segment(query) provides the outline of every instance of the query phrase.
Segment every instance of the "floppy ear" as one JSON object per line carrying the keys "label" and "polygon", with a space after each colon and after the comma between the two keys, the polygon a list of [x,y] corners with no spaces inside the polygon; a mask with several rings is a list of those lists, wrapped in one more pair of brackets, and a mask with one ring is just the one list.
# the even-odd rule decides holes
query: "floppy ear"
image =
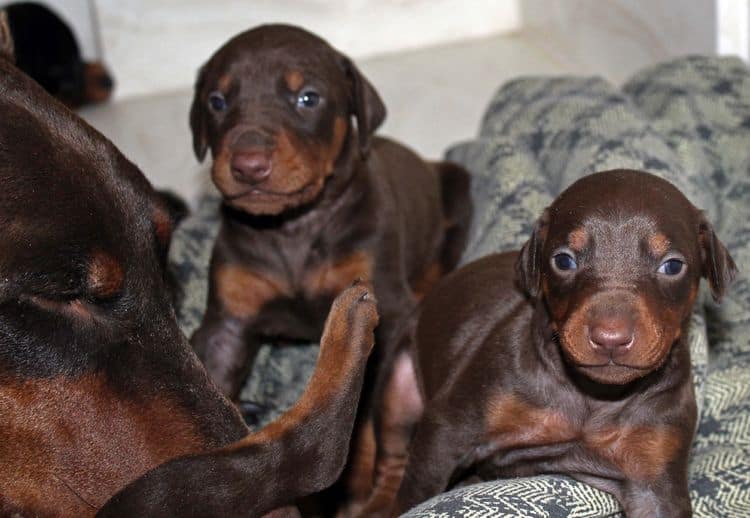
{"label": "floppy ear", "polygon": [[207,137],[206,109],[203,97],[203,92],[205,80],[205,67],[201,67],[199,71],[194,90],[194,95],[190,112],[190,125],[193,137],[193,146],[194,152],[200,163],[204,161],[208,146]]}
{"label": "floppy ear", "polygon": [[15,61],[14,48],[14,44],[8,18],[7,12],[3,10],[0,13],[0,56],[10,60],[11,62]]}
{"label": "floppy ear", "polygon": [[711,293],[715,301],[719,302],[722,298],[738,272],[736,265],[725,246],[717,237],[712,226],[703,215],[700,222],[699,229],[699,238],[701,247],[702,267],[702,275],[708,280]]}
{"label": "floppy ear", "polygon": [[527,293],[532,297],[536,297],[539,292],[541,284],[541,266],[543,245],[546,238],[549,222],[549,210],[547,207],[535,224],[531,235],[529,239],[523,246],[519,254],[516,264],[516,277],[518,285]]}
{"label": "floppy ear", "polygon": [[351,113],[355,116],[357,123],[359,147],[362,155],[366,155],[369,150],[371,136],[382,123],[386,116],[386,109],[379,95],[371,84],[361,73],[349,58],[342,56],[345,70],[350,82]]}

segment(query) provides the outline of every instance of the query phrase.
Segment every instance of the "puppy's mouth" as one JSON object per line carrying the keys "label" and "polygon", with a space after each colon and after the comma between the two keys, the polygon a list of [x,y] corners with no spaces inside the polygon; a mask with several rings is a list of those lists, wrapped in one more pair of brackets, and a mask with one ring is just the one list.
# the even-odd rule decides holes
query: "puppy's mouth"
{"label": "puppy's mouth", "polygon": [[647,367],[622,363],[618,362],[611,358],[609,360],[602,363],[587,364],[585,363],[574,363],[574,367],[581,369],[601,369],[609,367],[618,367],[630,369],[647,372],[653,370],[653,367]]}
{"label": "puppy's mouth", "polygon": [[237,193],[233,194],[224,193],[224,199],[229,202],[246,198],[281,198],[304,195],[308,194],[316,188],[320,182],[315,181],[309,183],[298,189],[291,191],[276,191],[259,187],[253,187]]}
{"label": "puppy's mouth", "polygon": [[650,373],[654,369],[637,366],[632,366],[619,364],[612,361],[602,365],[574,365],[575,370],[589,379],[603,385],[626,385],[631,382],[643,377]]}

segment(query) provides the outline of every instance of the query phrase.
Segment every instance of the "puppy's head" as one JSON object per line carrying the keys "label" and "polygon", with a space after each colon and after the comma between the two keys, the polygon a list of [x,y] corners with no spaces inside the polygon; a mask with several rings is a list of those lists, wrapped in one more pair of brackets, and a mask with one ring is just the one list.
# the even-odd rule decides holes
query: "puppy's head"
{"label": "puppy's head", "polygon": [[385,118],[385,109],[379,96],[350,60],[332,48],[323,40],[299,28],[281,25],[260,26],[237,36],[219,49],[200,70],[190,115],[195,154],[202,161],[209,147],[213,155],[212,178],[229,205],[254,215],[272,215],[310,202],[318,196],[340,157],[350,142],[352,117],[356,119],[359,151],[367,153],[371,135]]}
{"label": "puppy's head", "polygon": [[594,381],[606,384],[625,384],[660,368],[686,328],[701,277],[707,277],[714,298],[719,301],[736,273],[735,263],[703,215],[670,183],[645,172],[616,170],[591,175],[580,179],[559,196],[537,222],[531,238],[522,249],[517,266],[520,283],[531,296],[542,298],[565,357],[575,369]]}

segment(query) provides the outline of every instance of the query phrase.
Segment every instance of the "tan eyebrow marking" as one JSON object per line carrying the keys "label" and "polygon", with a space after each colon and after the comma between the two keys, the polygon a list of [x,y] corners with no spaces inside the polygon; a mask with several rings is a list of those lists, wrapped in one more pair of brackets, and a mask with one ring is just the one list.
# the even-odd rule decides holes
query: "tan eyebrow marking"
{"label": "tan eyebrow marking", "polygon": [[285,72],[284,77],[286,83],[289,90],[295,92],[303,86],[304,82],[304,76],[300,71],[296,70],[289,70]]}
{"label": "tan eyebrow marking", "polygon": [[225,94],[227,93],[231,85],[232,80],[232,76],[229,74],[224,74],[218,79],[217,85],[220,91]]}
{"label": "tan eyebrow marking", "polygon": [[669,250],[671,243],[669,239],[662,233],[655,233],[649,237],[648,242],[650,250],[652,254],[655,258],[661,258]]}
{"label": "tan eyebrow marking", "polygon": [[110,254],[101,250],[98,250],[93,253],[89,263],[89,288],[92,294],[99,298],[106,299],[110,298],[119,293],[123,286],[124,280],[124,270],[122,264]]}
{"label": "tan eyebrow marking", "polygon": [[568,243],[571,249],[576,252],[580,252],[587,246],[589,239],[589,235],[587,231],[582,227],[578,227],[570,232],[568,236]]}

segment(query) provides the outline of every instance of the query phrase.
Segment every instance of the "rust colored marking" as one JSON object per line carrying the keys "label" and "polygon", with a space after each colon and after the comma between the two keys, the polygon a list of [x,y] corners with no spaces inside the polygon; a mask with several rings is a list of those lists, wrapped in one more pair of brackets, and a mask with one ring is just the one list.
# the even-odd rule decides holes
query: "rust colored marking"
{"label": "rust colored marking", "polygon": [[286,506],[281,508],[276,509],[268,513],[264,514],[262,518],[298,518],[302,516],[296,506]]}
{"label": "rust colored marking", "polygon": [[274,149],[272,156],[273,169],[270,175],[262,184],[261,192],[252,195],[242,196],[247,187],[236,182],[231,173],[231,152],[226,141],[221,142],[212,167],[212,179],[224,196],[233,199],[229,204],[251,214],[278,214],[289,208],[296,207],[314,201],[324,186],[327,177],[332,174],[337,160],[343,148],[348,130],[348,121],[343,117],[339,117],[334,120],[330,143],[312,139],[300,139],[291,131],[283,129],[276,135]]}
{"label": "rust colored marking", "polygon": [[342,150],[348,128],[348,124],[345,118],[341,117],[337,117],[334,122],[333,133],[332,139],[328,148],[323,150],[321,154],[321,168],[326,176],[332,173],[336,161]]}
{"label": "rust colored marking", "polygon": [[97,250],[92,255],[89,262],[89,267],[88,284],[90,292],[96,297],[102,299],[109,299],[116,295],[122,290],[124,282],[124,270],[122,264],[111,255],[101,250]]}
{"label": "rust colored marking", "polygon": [[154,207],[152,215],[155,231],[155,233],[161,247],[166,249],[169,245],[173,231],[172,224],[172,220],[168,213],[163,209],[159,207]]}
{"label": "rust colored marking", "polygon": [[650,251],[653,257],[660,258],[664,256],[670,248],[671,244],[670,240],[662,233],[655,233],[649,237],[648,242]]}
{"label": "rust colored marking", "polygon": [[229,90],[231,86],[232,80],[232,76],[229,74],[224,74],[218,79],[217,84],[218,88],[222,93],[226,94]]}
{"label": "rust colored marking", "polygon": [[559,412],[552,409],[533,407],[512,394],[505,394],[490,400],[486,408],[486,417],[488,438],[494,442],[500,450],[524,446],[535,446],[561,443],[571,441],[579,437],[580,431]]}
{"label": "rust colored marking", "polygon": [[352,450],[351,457],[345,477],[345,482],[350,498],[347,504],[349,512],[342,514],[346,516],[355,516],[360,515],[359,511],[370,494],[374,485],[374,476],[376,453],[376,443],[373,423],[371,418],[358,426],[354,434],[351,446]]}
{"label": "rust colored marking", "polygon": [[255,316],[266,303],[275,298],[290,294],[291,290],[280,280],[274,279],[267,275],[251,271],[240,265],[225,265],[218,268],[214,280],[219,298],[225,310],[235,317],[242,318],[249,318]]}
{"label": "rust colored marking", "polygon": [[304,75],[300,71],[296,70],[287,70],[284,75],[285,82],[289,90],[293,92],[297,92],[304,84]]}
{"label": "rust colored marking", "polygon": [[434,286],[442,277],[444,273],[442,267],[442,265],[438,260],[430,265],[421,278],[417,280],[412,289],[418,303],[429,293]]}
{"label": "rust colored marking", "polygon": [[633,480],[653,480],[664,472],[669,462],[675,459],[683,447],[680,431],[674,427],[664,425],[655,427],[643,426],[637,426],[609,427],[586,434],[585,442],[588,447],[618,467],[629,478]]}
{"label": "rust colored marking", "polygon": [[584,250],[588,244],[589,240],[589,235],[585,228],[579,227],[570,232],[568,236],[568,243],[571,249],[576,252],[580,252]]}
{"label": "rust colored marking", "polygon": [[104,375],[87,375],[79,378],[58,377],[49,379],[0,380],[0,416],[3,424],[0,428],[0,482],[1,502],[38,516],[92,516],[116,491],[148,470],[174,457],[203,450],[207,447],[198,428],[189,415],[176,404],[163,397],[144,399],[142,403],[126,399],[111,389]]}
{"label": "rust colored marking", "polygon": [[307,274],[304,282],[305,290],[308,294],[338,294],[358,278],[364,280],[372,280],[373,264],[373,257],[364,251],[357,251],[346,257],[333,262],[325,263]]}
{"label": "rust colored marking", "polygon": [[104,102],[111,96],[112,86],[104,86],[108,83],[104,81],[108,76],[106,69],[99,63],[93,63],[86,63],[84,67],[84,79],[85,97],[87,102],[96,103]]}
{"label": "rust colored marking", "polygon": [[[617,359],[619,363],[643,370],[642,375],[661,366],[665,359],[680,330],[680,317],[684,307],[656,307],[646,298],[640,295],[634,296],[625,293],[621,296],[612,296],[599,300],[596,295],[588,299],[572,312],[569,318],[562,324],[560,332],[560,342],[566,353],[574,363],[586,365],[600,364],[605,361],[591,346],[584,328],[589,324],[589,316],[600,303],[605,306],[615,303],[623,307],[629,306],[629,310],[635,317],[635,341],[629,352]],[[630,380],[622,379],[619,384]]]}
{"label": "rust colored marking", "polygon": [[28,300],[40,307],[49,311],[62,312],[78,318],[87,319],[93,317],[89,309],[85,303],[79,299],[75,299],[70,301],[62,301],[44,298],[37,296],[29,296]]}

